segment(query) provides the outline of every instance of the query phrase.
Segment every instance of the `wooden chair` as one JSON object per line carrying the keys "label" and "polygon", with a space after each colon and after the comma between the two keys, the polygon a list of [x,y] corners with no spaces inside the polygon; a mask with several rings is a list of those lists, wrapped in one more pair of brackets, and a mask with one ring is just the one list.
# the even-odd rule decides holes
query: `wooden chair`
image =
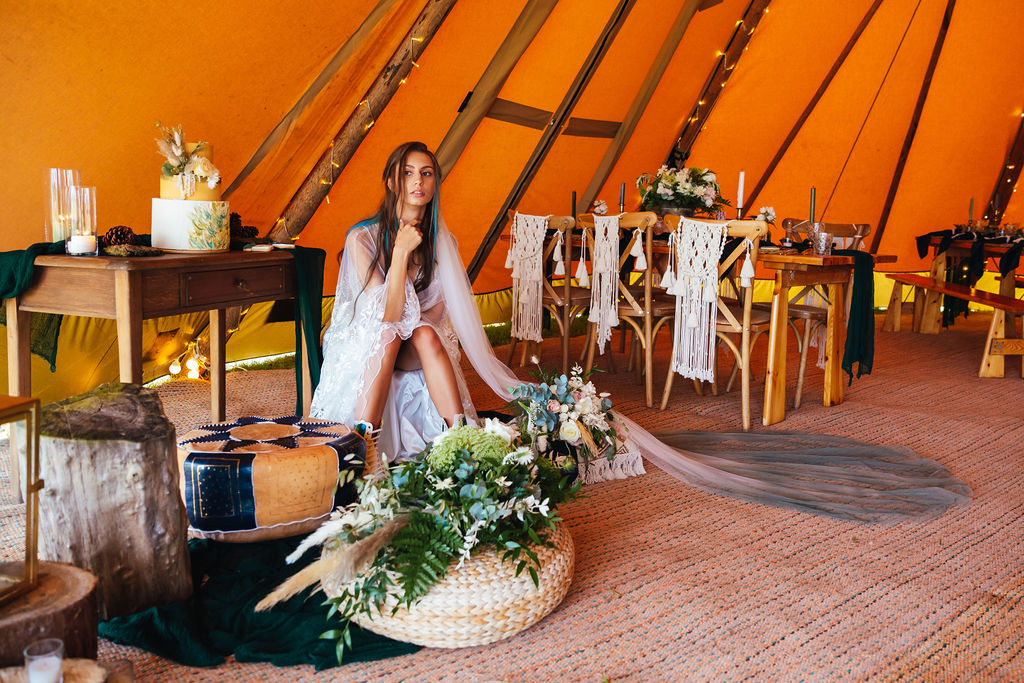
{"label": "wooden chair", "polygon": [[[798,380],[793,405],[797,409],[801,404],[810,339],[815,330],[826,324],[829,304],[825,292],[818,292],[824,301],[824,305],[815,305],[808,303],[801,303],[816,288],[808,286],[798,291],[791,299],[788,306],[789,324],[793,329],[800,353]],[[839,248],[861,250],[864,240],[871,232],[871,224],[831,223],[819,223],[822,230],[844,240],[845,244]],[[785,218],[781,224],[789,238],[795,242],[800,242],[807,238],[811,227],[810,221],[806,219]],[[755,308],[770,311],[771,302],[759,302],[754,304]],[[847,298],[844,304],[848,314],[852,287],[846,287]],[[802,334],[796,327],[796,320],[803,320]]]}
{"label": "wooden chair", "polygon": [[[619,220],[619,236],[628,240],[620,250],[618,265],[619,276],[617,286],[618,290],[617,311],[618,320],[626,324],[633,331],[638,347],[644,358],[643,365],[636,364],[638,377],[642,375],[645,385],[645,400],[648,407],[653,406],[653,341],[658,331],[674,313],[674,302],[656,295],[653,271],[653,230],[658,218],[653,212],[620,213]],[[623,272],[623,268],[638,237],[638,229],[648,267],[641,272],[640,279],[635,282],[633,272]],[[592,252],[594,248],[594,214],[583,214],[578,217],[578,225],[583,231],[587,246]],[[589,371],[593,366],[597,338],[590,324],[588,334],[585,369]]]}
{"label": "wooden chair", "polygon": [[[589,290],[573,285],[571,281],[572,247],[571,241],[572,235],[571,231],[575,224],[574,218],[570,216],[549,216],[548,221],[546,241],[542,256],[546,273],[560,234],[565,250],[564,260],[565,276],[545,276],[541,305],[550,312],[559,329],[561,345],[561,363],[563,372],[569,372],[569,343],[572,318],[589,305]],[[511,364],[519,339],[512,337],[506,364]],[[520,365],[524,365],[530,343],[523,343]],[[516,210],[508,210],[510,223],[514,220]],[[562,282],[556,284],[556,278],[561,278]]]}
{"label": "wooden chair", "polygon": [[[748,432],[751,424],[750,399],[750,368],[751,348],[756,337],[770,328],[770,312],[754,310],[752,305],[753,287],[739,288],[739,299],[732,298],[724,294],[720,288],[717,304],[716,337],[729,347],[736,359],[741,378],[741,405],[743,429]],[[750,220],[716,221],[700,219],[708,223],[726,223],[729,238],[741,238],[739,242],[724,254],[718,268],[719,280],[725,278],[747,253],[747,240],[749,240],[751,259],[756,264],[761,239],[767,233],[768,225],[765,221]],[[666,379],[660,408],[664,410],[667,406],[675,373],[670,365]],[[675,231],[681,218],[669,215],[665,217],[666,226]]]}

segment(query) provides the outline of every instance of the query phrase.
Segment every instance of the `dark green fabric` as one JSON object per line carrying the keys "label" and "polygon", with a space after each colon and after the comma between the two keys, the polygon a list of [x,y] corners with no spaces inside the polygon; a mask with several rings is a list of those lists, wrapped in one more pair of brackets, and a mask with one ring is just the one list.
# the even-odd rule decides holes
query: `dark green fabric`
{"label": "dark green fabric", "polygon": [[[296,245],[293,252],[295,261],[297,282],[296,313],[296,415],[303,415],[302,397],[303,391],[302,363],[303,355],[307,355],[310,373],[311,391],[315,390],[319,381],[322,359],[320,345],[320,334],[322,323],[322,306],[323,276],[326,253],[323,249],[303,247]],[[303,331],[306,341],[304,349],[301,341]]]}
{"label": "dark green fabric", "polygon": [[[298,544],[293,538],[256,543],[239,544],[192,540],[189,544],[195,593],[190,599],[148,609],[139,613],[102,622],[99,627],[100,636],[117,643],[138,647],[187,666],[216,666],[230,653],[240,662],[268,662],[278,666],[309,664],[320,670],[337,666],[334,641],[319,639],[321,633],[337,626],[338,621],[328,624],[322,593],[300,594],[266,612],[256,613],[253,608],[270,591],[316,556],[312,551],[294,565],[287,565],[284,559]],[[369,661],[416,652],[417,646],[388,639],[357,627],[352,628],[353,649],[345,653],[345,661]]]}
{"label": "dark green fabric", "polygon": [[[852,384],[854,363],[858,363],[857,377],[871,373],[874,353],[874,293],[873,256],[869,253],[855,250],[833,249],[833,254],[854,257],[854,262],[850,309],[842,365],[843,370],[849,375],[849,383]],[[843,305],[844,302],[833,302],[833,305]]]}
{"label": "dark green fabric", "polygon": [[[7,299],[21,295],[31,283],[35,258],[40,255],[65,254],[65,241],[53,242],[35,243],[24,250],[17,250],[0,253],[0,299]],[[36,313],[31,315],[29,334],[31,352],[49,362],[52,373],[56,370],[56,362],[57,346],[62,319],[61,315]],[[6,307],[0,310],[0,324],[6,325]]]}

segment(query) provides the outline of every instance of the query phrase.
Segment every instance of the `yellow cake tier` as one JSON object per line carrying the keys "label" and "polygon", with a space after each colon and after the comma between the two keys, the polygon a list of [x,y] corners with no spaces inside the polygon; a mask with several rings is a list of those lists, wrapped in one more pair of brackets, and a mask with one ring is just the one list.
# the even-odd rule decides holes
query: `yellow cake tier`
{"label": "yellow cake tier", "polygon": [[[160,190],[159,199],[184,199],[196,201],[220,201],[222,187],[219,181],[211,190],[205,177],[196,177],[192,193],[187,195],[182,190],[184,183],[179,175],[169,177],[160,175]],[[212,146],[207,143],[196,154],[212,161]],[[199,143],[185,143],[186,152],[192,155]]]}

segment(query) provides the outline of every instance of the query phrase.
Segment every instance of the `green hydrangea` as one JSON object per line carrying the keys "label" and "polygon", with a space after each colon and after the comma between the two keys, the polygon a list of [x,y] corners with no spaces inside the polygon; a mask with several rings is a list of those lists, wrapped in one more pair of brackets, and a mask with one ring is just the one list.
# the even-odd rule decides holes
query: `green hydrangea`
{"label": "green hydrangea", "polygon": [[456,426],[447,431],[442,438],[433,444],[425,457],[431,469],[440,473],[449,473],[454,469],[460,455],[460,451],[467,450],[475,461],[493,466],[500,464],[509,450],[509,446],[501,436],[487,432],[475,426]]}

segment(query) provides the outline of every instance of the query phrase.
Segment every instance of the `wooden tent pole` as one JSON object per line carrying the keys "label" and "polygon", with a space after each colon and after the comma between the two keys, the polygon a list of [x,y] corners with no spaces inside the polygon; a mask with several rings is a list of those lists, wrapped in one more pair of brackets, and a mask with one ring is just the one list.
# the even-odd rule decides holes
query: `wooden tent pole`
{"label": "wooden tent pole", "polygon": [[619,0],[614,11],[546,128],[513,187],[504,201],[467,269],[470,280],[475,280],[501,232],[507,219],[507,211],[519,202],[563,127],[569,115],[583,93],[588,83],[633,7],[635,0]]}
{"label": "wooden tent pole", "polygon": [[887,222],[916,133],[933,77],[951,20],[956,0],[947,0],[945,12],[919,92],[915,106],[896,165],[882,212],[878,222],[878,228],[873,234],[869,252],[877,253]]}
{"label": "wooden tent pole", "polygon": [[535,37],[557,3],[557,0],[529,0],[475,86],[465,106],[455,119],[435,153],[444,177],[450,172],[481,121],[488,112],[513,68]]}
{"label": "wooden tent pole", "polygon": [[273,241],[286,242],[296,239],[332,187],[331,179],[336,177],[335,167],[345,167],[375,121],[371,112],[382,112],[411,69],[415,43],[421,55],[457,0],[430,0],[426,5],[387,63],[334,138],[330,149],[323,153],[285,208],[269,235]]}
{"label": "wooden tent pole", "polygon": [[590,206],[610,175],[614,166],[627,144],[679,45],[692,18],[699,9],[703,0],[686,0],[679,12],[629,109],[582,196],[581,206],[585,209]]}
{"label": "wooden tent pole", "polygon": [[1002,166],[984,216],[990,225],[997,226],[1012,196],[1013,190],[1020,175],[1021,166],[1024,161],[1024,117],[1021,117],[1016,134]]}
{"label": "wooden tent pole", "polygon": [[223,198],[227,199],[263,160],[273,147],[281,141],[294,122],[337,72],[370,35],[376,26],[398,0],[380,0],[355,31],[338,50],[327,65],[282,119],[269,134],[247,163],[223,193]]}
{"label": "wooden tent pole", "polygon": [[875,0],[867,11],[829,71],[784,140],[746,199],[747,206],[753,207],[759,194],[784,156],[818,103],[839,71],[861,35],[867,27],[881,4],[882,0]]}
{"label": "wooden tent pole", "polygon": [[684,165],[697,138],[704,126],[721,92],[743,54],[745,48],[771,0],[751,0],[741,20],[737,23],[724,51],[720,55],[693,106],[690,114],[680,131],[675,144],[668,156],[668,164],[678,168]]}

